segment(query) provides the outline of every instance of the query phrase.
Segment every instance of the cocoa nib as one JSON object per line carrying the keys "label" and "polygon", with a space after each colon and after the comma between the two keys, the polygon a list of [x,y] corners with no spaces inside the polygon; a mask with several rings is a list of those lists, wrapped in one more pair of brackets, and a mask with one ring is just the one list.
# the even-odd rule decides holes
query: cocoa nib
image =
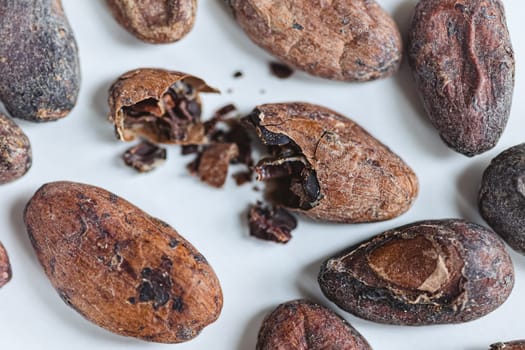
{"label": "cocoa nib", "polygon": [[0,288],[1,288],[11,280],[12,276],[11,268],[8,256],[6,251],[4,247],[0,241]]}
{"label": "cocoa nib", "polygon": [[467,322],[481,317],[493,311],[506,301],[514,286],[514,271],[512,262],[501,239],[489,229],[461,220],[450,219],[417,222],[387,231],[327,260],[322,266],[319,276],[319,283],[324,294],[341,308],[359,317],[376,322],[401,325],[424,325]]}
{"label": "cocoa nib", "polygon": [[258,181],[266,181],[266,196],[269,201],[302,213],[315,219],[339,222],[370,222],[390,219],[403,213],[410,207],[418,192],[418,181],[413,171],[395,154],[351,120],[335,112],[321,106],[298,102],[260,105],[248,116],[242,120],[254,128],[258,137],[267,148],[267,155],[258,162],[254,168]]}
{"label": "cocoa nib", "polygon": [[277,62],[270,62],[269,66],[270,68],[270,72],[276,77],[280,79],[286,79],[292,76],[294,72],[294,70],[288,66],[288,65]]}
{"label": "cocoa nib", "polygon": [[109,119],[114,123],[118,138],[125,141],[130,141],[139,136],[156,143],[181,144],[202,144],[206,142],[205,126],[201,121],[201,104],[199,92],[218,92],[218,90],[210,87],[201,79],[184,73],[159,69],[137,69],[124,74],[111,86],[109,99],[110,113]]}
{"label": "cocoa nib", "polygon": [[123,158],[125,164],[136,169],[137,171],[142,172],[148,172],[154,169],[163,164],[166,160],[167,156],[167,152],[165,148],[158,147],[158,146],[148,141],[143,141],[135,146],[129,149],[124,153]]}
{"label": "cocoa nib", "polygon": [[473,156],[488,151],[496,145],[506,126],[510,111],[514,87],[515,59],[506,22],[503,4],[500,0],[471,0],[467,1],[447,0],[423,0],[417,5],[410,34],[409,47],[409,59],[419,91],[430,120],[446,144],[456,151],[468,156]]}
{"label": "cocoa nib", "polygon": [[299,350],[326,350],[333,349],[362,350],[371,350],[370,346],[361,334],[360,334],[340,316],[331,310],[320,305],[306,300],[296,300],[279,305],[273,312],[266,317],[259,332],[256,348],[258,350],[290,349]]}
{"label": "cocoa nib", "polygon": [[227,178],[229,165],[239,154],[238,148],[236,144],[228,143],[214,143],[207,146],[205,146],[194,161],[188,165],[188,168],[191,173],[199,176],[202,181],[214,187],[219,188],[223,186]]}
{"label": "cocoa nib", "polygon": [[489,166],[485,171],[483,175],[479,196],[479,207],[481,215],[492,228],[514,249],[522,254],[525,254],[525,142],[506,150],[493,159]]}
{"label": "cocoa nib", "polygon": [[297,226],[297,221],[295,217],[286,210],[280,207],[265,207],[262,202],[257,202],[256,205],[251,206],[248,216],[249,223],[250,235],[260,239],[272,241],[279,243],[287,243],[292,238],[291,233]]}

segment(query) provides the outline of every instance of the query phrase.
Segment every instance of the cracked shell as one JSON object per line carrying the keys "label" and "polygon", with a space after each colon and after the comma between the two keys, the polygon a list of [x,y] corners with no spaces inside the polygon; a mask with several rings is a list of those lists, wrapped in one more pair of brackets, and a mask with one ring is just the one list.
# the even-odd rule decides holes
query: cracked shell
{"label": "cracked shell", "polygon": [[154,143],[181,144],[200,144],[205,143],[205,126],[200,122],[201,110],[200,92],[218,93],[218,90],[209,86],[201,79],[185,73],[154,68],[143,68],[130,71],[119,77],[110,88],[108,102],[110,110],[109,119],[115,126],[116,135],[120,140],[131,141],[138,137],[143,137]]}
{"label": "cracked shell", "polygon": [[307,216],[318,220],[348,223],[371,222],[391,219],[400,215],[409,209],[418,193],[418,180],[411,168],[400,158],[356,123],[332,110],[316,105],[305,103],[281,103],[258,106],[248,118],[255,128],[258,135],[265,144],[274,147],[294,147],[314,176],[308,179],[307,183],[316,183],[315,194],[315,199],[306,206],[292,206],[277,200],[277,204],[296,210]]}
{"label": "cracked shell", "polygon": [[76,103],[80,86],[80,68],[77,45],[71,28],[64,13],[60,0],[19,0],[15,1],[4,0],[0,2],[0,60],[0,98],[11,117],[24,119],[36,122],[50,121],[65,117],[72,110]]}
{"label": "cracked shell", "polygon": [[214,272],[204,257],[194,247],[167,224],[149,215],[123,199],[99,187],[69,182],[57,182],[43,185],[28,203],[25,210],[24,219],[30,239],[40,262],[52,284],[64,302],[93,323],[115,333],[154,342],[177,343],[191,340],[205,327],[217,319],[221,311],[223,299],[220,284]]}
{"label": "cracked shell", "polygon": [[192,28],[194,24],[197,8],[197,0],[180,0],[176,1],[168,0],[106,0],[115,18],[123,27],[140,40],[154,44],[175,42],[183,38]]}
{"label": "cracked shell", "polygon": [[363,336],[359,333],[341,317],[331,310],[322,306],[306,300],[296,300],[279,305],[273,312],[266,317],[259,332],[256,350],[274,350],[278,349],[303,350],[342,349],[355,350],[372,350]]}
{"label": "cracked shell", "polygon": [[236,20],[251,40],[290,66],[317,76],[334,80],[353,81],[366,81],[388,77],[398,70],[402,54],[402,45],[399,30],[391,17],[373,0],[299,1],[294,0],[276,1],[250,0],[226,0],[233,13]]}
{"label": "cracked shell", "polygon": [[318,280],[324,294],[341,308],[361,318],[380,323],[414,326],[465,322],[479,318],[493,311],[505,301],[511,292],[514,284],[514,272],[512,262],[501,239],[493,232],[481,226],[461,220],[450,219],[418,222],[387,231],[328,260],[322,265]]}
{"label": "cracked shell", "polygon": [[30,169],[32,162],[32,155],[30,141],[19,126],[14,123],[11,119],[0,113],[0,184],[4,184],[15,180],[23,176]]}

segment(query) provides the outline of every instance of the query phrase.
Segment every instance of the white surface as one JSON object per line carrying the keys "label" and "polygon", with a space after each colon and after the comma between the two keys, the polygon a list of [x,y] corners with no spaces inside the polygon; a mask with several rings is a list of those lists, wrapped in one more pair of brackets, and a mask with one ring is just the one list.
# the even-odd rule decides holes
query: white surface
{"label": "white surface", "polygon": [[[0,349],[90,349],[102,350],[131,349],[157,349],[169,347],[114,335],[90,323],[64,304],[50,285],[37,261],[22,223],[23,206],[37,188],[47,181],[72,180],[101,186],[129,200],[151,214],[168,222],[193,243],[209,260],[221,280],[225,301],[221,317],[192,342],[172,346],[178,349],[254,350],[258,330],[263,316],[282,302],[308,296],[338,310],[322,296],[316,278],[321,261],[339,250],[390,228],[422,219],[461,217],[483,224],[474,204],[482,171],[493,157],[506,148],[524,141],[525,83],[522,69],[525,65],[525,22],[520,18],[525,9],[525,3],[517,0],[505,1],[508,20],[517,60],[515,99],[508,127],[497,147],[484,155],[469,159],[448,149],[427,121],[406,64],[396,76],[386,80],[360,84],[338,83],[312,78],[298,72],[290,79],[282,81],[270,76],[267,66],[270,56],[252,44],[224,10],[221,0],[201,0],[196,25],[190,35],[179,43],[165,46],[144,45],[119,27],[109,14],[102,0],[64,0],[64,5],[79,44],[83,79],[78,105],[70,116],[56,123],[43,124],[19,123],[30,137],[34,153],[34,164],[28,175],[17,182],[0,187],[0,236],[11,256],[14,279],[0,291]],[[405,159],[417,171],[421,186],[419,198],[408,213],[392,221],[374,224],[352,225],[323,224],[302,220],[291,242],[284,246],[249,238],[243,218],[245,207],[259,195],[248,186],[237,188],[231,179],[223,191],[210,188],[186,174],[185,165],[191,158],[182,158],[177,147],[170,148],[168,163],[149,175],[140,175],[123,165],[119,155],[130,145],[116,142],[111,125],[105,121],[107,90],[110,83],[124,71],[143,66],[162,67],[185,71],[200,76],[223,91],[223,95],[204,96],[205,117],[226,103],[233,102],[245,113],[260,103],[300,100],[323,104],[354,119]],[[375,350],[440,349],[486,350],[489,344],[501,340],[525,338],[523,315],[525,308],[525,257],[512,253],[516,272],[516,286],[508,301],[496,311],[477,321],[464,324],[413,328],[373,324],[340,311],[368,340]],[[382,4],[394,17],[404,31],[407,27],[416,1],[382,0]],[[243,70],[244,78],[232,79],[234,70]]]}

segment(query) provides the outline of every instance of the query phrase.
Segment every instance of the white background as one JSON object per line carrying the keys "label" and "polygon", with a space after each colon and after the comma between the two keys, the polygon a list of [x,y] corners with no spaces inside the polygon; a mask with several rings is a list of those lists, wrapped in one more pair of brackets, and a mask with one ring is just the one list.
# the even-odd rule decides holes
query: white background
{"label": "white background", "polygon": [[[356,84],[332,82],[297,73],[289,80],[279,80],[269,74],[267,64],[272,58],[249,41],[226,12],[221,0],[201,0],[195,28],[182,42],[156,47],[140,42],[115,23],[102,0],[63,0],[79,46],[83,79],[78,104],[72,114],[60,122],[44,124],[18,122],[31,139],[34,155],[34,166],[23,179],[0,187],[0,237],[9,252],[14,273],[14,279],[0,291],[0,349],[90,349],[104,350],[127,349],[158,349],[171,347],[114,335],[88,322],[63,303],[49,283],[37,261],[22,222],[23,206],[40,185],[54,180],[72,180],[101,186],[129,200],[149,213],[170,223],[208,258],[222,283],[225,303],[220,318],[193,341],[172,347],[180,349],[254,350],[258,330],[263,317],[280,303],[303,296],[335,308],[320,292],[316,279],[321,262],[334,253],[385,230],[417,220],[456,217],[483,223],[476,209],[476,196],[482,171],[500,151],[524,141],[525,90],[525,40],[524,1],[505,0],[508,21],[517,61],[515,98],[508,126],[496,149],[472,159],[456,154],[445,146],[427,120],[406,63],[395,77],[376,82]],[[399,154],[418,174],[421,187],[420,194],[413,208],[401,217],[384,223],[353,225],[321,224],[302,219],[290,244],[282,246],[249,238],[244,220],[245,208],[259,196],[249,185],[237,188],[231,179],[222,191],[210,188],[186,174],[185,165],[191,158],[181,158],[178,147],[170,148],[168,163],[151,174],[141,175],[123,165],[119,155],[130,145],[116,141],[111,124],[106,121],[108,86],[124,71],[145,66],[170,68],[198,75],[223,91],[222,95],[204,95],[204,115],[209,116],[218,107],[233,101],[244,113],[261,103],[301,100],[325,105],[352,118]],[[516,283],[513,293],[504,305],[484,318],[466,324],[419,327],[402,327],[375,324],[338,311],[369,340],[375,350],[440,349],[485,350],[495,341],[525,338],[524,312],[525,308],[525,257],[511,252],[516,272]],[[384,0],[380,3],[395,19],[405,35],[415,4],[414,0]],[[231,76],[237,69],[244,72],[244,78],[235,79]]]}

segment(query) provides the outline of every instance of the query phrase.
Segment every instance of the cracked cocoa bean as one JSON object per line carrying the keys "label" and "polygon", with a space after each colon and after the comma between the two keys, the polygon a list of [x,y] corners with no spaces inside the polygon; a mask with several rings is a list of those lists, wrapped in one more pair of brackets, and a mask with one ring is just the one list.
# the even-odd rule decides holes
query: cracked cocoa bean
{"label": "cracked cocoa bean", "polygon": [[187,341],[197,336],[202,329],[217,319],[221,311],[223,299],[220,284],[214,272],[206,260],[194,247],[167,224],[149,215],[123,199],[105,190],[93,186],[69,182],[56,182],[42,186],[26,206],[24,218],[28,233],[39,260],[54,287],[65,302],[88,320],[114,333],[155,342],[174,343]]}
{"label": "cracked cocoa bean", "polygon": [[284,63],[313,75],[329,79],[349,81],[367,81],[390,76],[399,68],[402,54],[402,45],[399,31],[393,19],[373,0],[301,1],[294,0],[276,1],[250,0],[226,0],[233,13],[236,20],[252,41],[275,56]]}
{"label": "cracked cocoa bean", "polygon": [[503,4],[498,0],[421,0],[417,6],[412,25],[409,47],[409,59],[425,108],[432,123],[438,130],[445,143],[456,151],[468,156],[473,156],[490,150],[496,145],[507,123],[510,111],[514,86],[515,61],[504,12]]}
{"label": "cracked cocoa bean", "polygon": [[197,8],[197,0],[180,0],[176,1],[168,0],[151,0],[147,1],[135,0],[106,0],[115,18],[123,27],[140,40],[155,44],[176,42],[181,39],[190,32],[194,24]]}
{"label": "cracked cocoa bean", "polygon": [[80,85],[80,69],[76,42],[62,7],[60,0],[19,0],[15,1],[4,0],[0,2],[0,67],[0,99],[11,116],[37,122],[51,121],[64,117],[70,113],[76,103]]}
{"label": "cracked cocoa bean", "polygon": [[258,162],[255,168],[258,180],[267,182],[267,197],[274,203],[300,212],[309,217],[320,220],[351,223],[380,221],[397,217],[409,209],[418,192],[418,183],[416,175],[401,159],[354,122],[327,108],[306,103],[284,103],[259,105],[245,120],[254,127],[259,138],[268,148],[269,155]]}
{"label": "cracked cocoa bean", "polygon": [[506,150],[496,157],[485,171],[482,180],[479,196],[479,207],[481,215],[492,228],[497,233],[514,249],[522,254],[525,254],[525,142]]}
{"label": "cracked cocoa bean", "polygon": [[4,184],[15,180],[23,176],[29,169],[32,163],[32,154],[29,140],[22,130],[11,120],[0,112],[0,184]]}
{"label": "cracked cocoa bean", "polygon": [[11,268],[8,256],[6,251],[4,247],[0,241],[0,288],[1,288],[5,285],[11,280],[12,276]]}
{"label": "cracked cocoa bean", "polygon": [[114,123],[117,137],[124,141],[131,141],[138,137],[142,137],[154,143],[181,144],[188,145],[206,143],[206,132],[204,124],[201,120],[201,104],[199,92],[217,92],[219,91],[207,85],[203,80],[185,73],[165,70],[144,68],[131,71],[124,74],[110,87],[108,104],[110,108],[109,120]]}
{"label": "cracked cocoa bean", "polygon": [[461,220],[450,219],[418,222],[387,231],[327,260],[322,266],[319,276],[319,283],[324,294],[341,308],[359,317],[376,322],[401,325],[424,325],[465,322],[479,318],[493,311],[505,301],[511,292],[514,284],[514,272],[512,262],[501,239],[493,232],[481,226]]}
{"label": "cracked cocoa bean", "polygon": [[491,345],[489,350],[525,350],[525,340],[521,340],[517,341],[507,342],[502,342],[494,344]]}
{"label": "cracked cocoa bean", "polygon": [[371,350],[370,346],[361,334],[360,334],[341,317],[331,310],[322,306],[306,300],[297,300],[282,304],[269,315],[265,319],[259,332],[256,350],[275,350],[279,349],[302,350],[341,349],[362,350]]}

